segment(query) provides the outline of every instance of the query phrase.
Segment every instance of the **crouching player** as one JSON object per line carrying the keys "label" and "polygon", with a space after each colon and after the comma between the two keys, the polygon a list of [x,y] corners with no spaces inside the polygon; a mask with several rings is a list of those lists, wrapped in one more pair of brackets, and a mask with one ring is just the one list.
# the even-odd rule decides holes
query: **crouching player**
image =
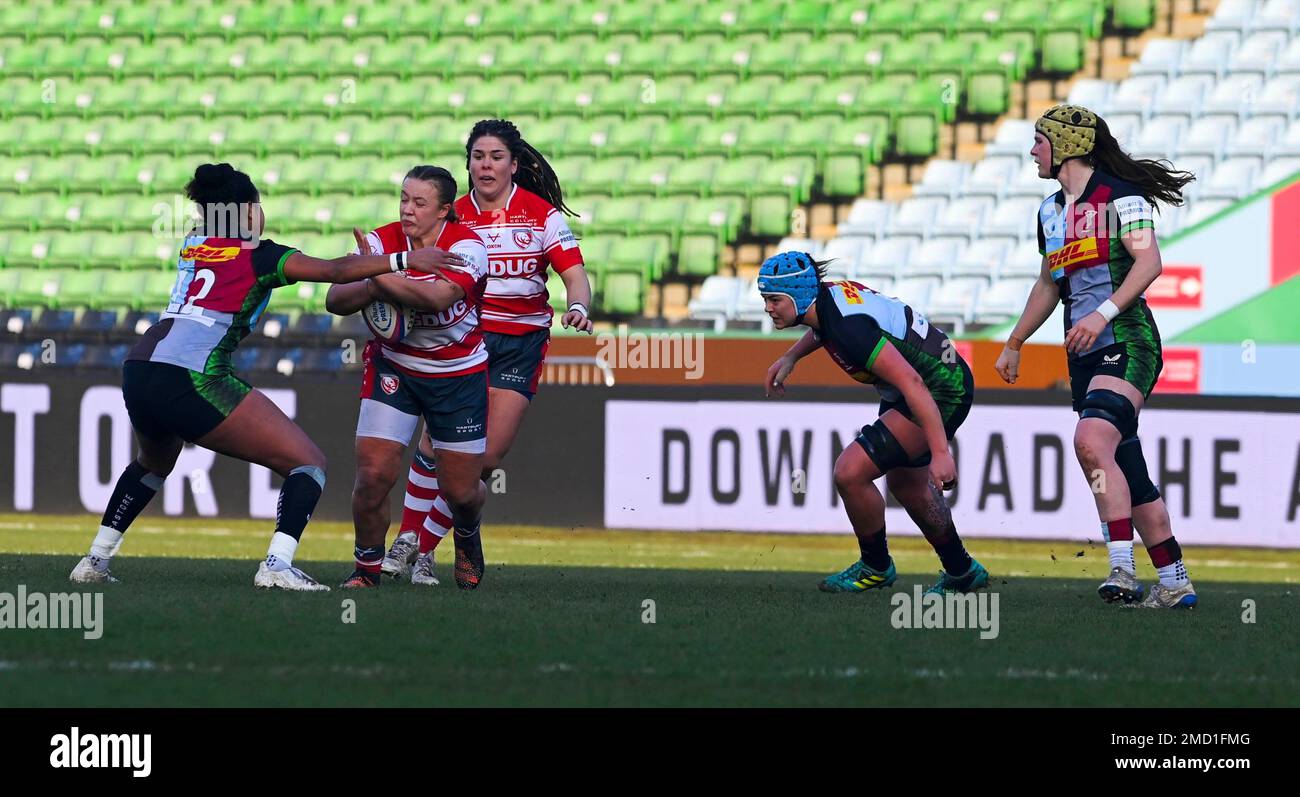
{"label": "crouching player", "polygon": [[783,396],[785,382],[798,360],[823,346],[834,361],[856,381],[875,385],[882,396],[878,421],[862,429],[855,442],[841,453],[834,466],[834,481],[858,540],[861,559],[821,582],[820,589],[827,592],[859,592],[891,586],[898,576],[885,539],[885,500],[873,483],[880,475],[934,548],[943,566],[938,580],[927,592],[967,592],[988,586],[989,572],[966,552],[941,491],[956,486],[956,466],[947,444],[968,414],[973,398],[973,376],[945,334],[901,301],[879,294],[856,282],[823,283],[824,266],[802,252],[784,252],[764,261],[757,283],[768,313],[779,330],[801,324],[811,329],[767,371],[765,387],[768,395]]}
{"label": "crouching player", "polygon": [[[360,253],[392,254],[430,245],[459,257],[459,264],[446,264],[437,275],[374,279],[330,289],[326,309],[347,316],[378,298],[414,311],[411,325],[400,341],[374,341],[367,347],[355,447],[357,468],[352,502],[356,539],[354,572],[341,584],[345,588],[378,587],[389,521],[388,496],[399,475],[404,453],[423,415],[432,442],[442,493],[450,507],[457,550],[455,581],[461,589],[474,589],[480,584],[485,567],[479,528],[486,489],[480,478],[487,436],[487,356],[479,318],[488,265],[486,247],[474,231],[459,222],[452,204],[457,193],[454,179],[445,169],[420,165],[409,172],[402,185],[400,219],[357,239]],[[437,584],[430,556],[415,563],[414,583]]]}

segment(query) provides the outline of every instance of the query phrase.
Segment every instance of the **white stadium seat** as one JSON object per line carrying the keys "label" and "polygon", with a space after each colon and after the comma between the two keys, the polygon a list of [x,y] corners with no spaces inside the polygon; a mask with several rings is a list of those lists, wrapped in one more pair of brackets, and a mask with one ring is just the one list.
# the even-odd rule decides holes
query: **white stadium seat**
{"label": "white stadium seat", "polygon": [[[995,207],[984,227],[985,235],[992,237],[998,236],[1021,240],[1036,236],[1036,217],[1045,195],[1034,198],[1013,198],[1004,200]],[[1059,184],[1053,182],[1049,185],[1059,189]],[[1048,187],[1047,181],[1039,181]]]}
{"label": "white stadium seat", "polygon": [[1167,159],[1172,156],[1187,126],[1186,120],[1178,116],[1169,117],[1164,116],[1154,118],[1147,122],[1133,143],[1131,151],[1135,156],[1156,159]]}
{"label": "white stadium seat", "polygon": [[1258,96],[1264,84],[1264,76],[1255,74],[1243,74],[1241,75],[1229,75],[1218,82],[1210,93],[1202,108],[1202,114],[1230,115],[1234,117],[1244,118],[1251,112],[1254,98]]}
{"label": "white stadium seat", "polygon": [[1229,157],[1238,156],[1254,157],[1262,161],[1272,148],[1285,127],[1285,122],[1277,117],[1268,116],[1249,119],[1240,126],[1227,146],[1225,152]]}
{"label": "white stadium seat", "polygon": [[1227,30],[1232,31],[1244,31],[1248,30],[1256,10],[1257,2],[1253,0],[1221,0],[1213,16],[1206,22],[1206,31],[1213,31]]}
{"label": "white stadium seat", "polygon": [[987,157],[975,164],[966,182],[964,192],[965,196],[984,196],[1001,197],[1020,169],[1024,159],[1001,156]]}
{"label": "white stadium seat", "polygon": [[917,243],[911,238],[887,238],[873,246],[859,261],[858,275],[870,279],[881,277],[893,279],[899,275],[901,268],[907,264]]}
{"label": "white stadium seat", "polygon": [[821,252],[820,259],[830,262],[827,267],[837,273],[851,278],[857,274],[859,262],[865,249],[870,245],[864,239],[848,237],[838,237],[830,240]]}
{"label": "white stadium seat", "polygon": [[1300,36],[1292,39],[1279,55],[1275,65],[1275,75],[1300,73]]}
{"label": "white stadium seat", "polygon": [[1034,122],[1030,120],[1020,120],[1010,119],[1002,122],[998,129],[993,141],[988,144],[985,151],[986,155],[1010,155],[1026,157],[1034,142]]}
{"label": "white stadium seat", "polygon": [[1184,50],[1184,42],[1180,40],[1163,38],[1150,39],[1143,49],[1138,61],[1132,65],[1130,74],[1135,76],[1142,75],[1159,75],[1171,77],[1177,74],[1179,63]]}
{"label": "white stadium seat", "polygon": [[906,278],[931,276],[938,277],[947,277],[951,266],[963,253],[965,246],[964,242],[950,238],[934,238],[922,244],[901,271],[901,277]]}
{"label": "white stadium seat", "polygon": [[934,223],[938,214],[947,204],[946,200],[938,197],[916,197],[902,201],[894,214],[889,225],[889,235],[894,236],[911,236],[919,238],[927,238],[933,234]]}
{"label": "white stadium seat", "polygon": [[862,235],[877,238],[883,235],[892,212],[893,204],[885,201],[864,198],[855,200],[846,219],[838,225],[838,230],[841,235]]}
{"label": "white stadium seat", "polygon": [[1239,44],[1240,38],[1238,34],[1230,32],[1209,33],[1192,43],[1184,54],[1179,65],[1179,74],[1184,76],[1195,75],[1206,75],[1220,79],[1226,71],[1228,60]]}
{"label": "white stadium seat", "polygon": [[796,251],[805,252],[817,259],[819,258],[822,243],[809,238],[787,236],[778,243],[778,250],[783,252],[788,251]]}
{"label": "white stadium seat", "polygon": [[1265,32],[1251,35],[1236,49],[1228,63],[1228,72],[1233,73],[1259,73],[1267,76],[1273,73],[1279,53],[1287,43],[1287,35],[1275,32]]}
{"label": "white stadium seat", "polygon": [[1296,118],[1300,110],[1300,74],[1292,73],[1278,76],[1269,81],[1255,97],[1251,107],[1251,113],[1256,116],[1267,115],[1276,115],[1284,118],[1288,122]]}
{"label": "white stadium seat", "polygon": [[1198,201],[1213,199],[1239,200],[1251,194],[1254,189],[1255,178],[1259,171],[1259,162],[1252,158],[1230,158],[1218,164],[1213,175],[1199,190]]}
{"label": "white stadium seat", "polygon": [[1032,239],[1022,242],[1013,249],[1007,259],[999,270],[999,279],[1022,277],[1038,278],[1042,269],[1042,256],[1039,251],[1036,236]]}
{"label": "white stadium seat", "polygon": [[1114,86],[1109,81],[1090,79],[1081,79],[1072,86],[1067,99],[1069,104],[1080,105],[1104,116],[1109,109],[1108,104]]}
{"label": "white stadium seat", "polygon": [[1250,30],[1255,31],[1278,31],[1293,35],[1300,29],[1300,3],[1295,0],[1268,0],[1256,13],[1250,23]]}
{"label": "white stadium seat", "polygon": [[1198,115],[1206,98],[1214,83],[1213,78],[1203,75],[1181,76],[1172,81],[1158,97],[1153,110],[1162,116],[1179,115],[1190,118]]}
{"label": "white stadium seat", "polygon": [[933,234],[940,236],[959,236],[969,240],[979,236],[982,223],[994,206],[994,200],[987,197],[964,197],[951,202],[937,216]]}
{"label": "white stadium seat", "polygon": [[1012,250],[1013,244],[1008,239],[998,238],[983,238],[976,241],[966,248],[961,256],[954,261],[950,274],[955,277],[978,277],[990,282]]}
{"label": "white stadium seat", "polygon": [[927,314],[931,322],[947,328],[952,332],[959,335],[964,333],[966,325],[973,322],[977,304],[985,287],[984,280],[968,278],[959,278],[946,281],[930,296],[928,305]]}
{"label": "white stadium seat", "polygon": [[1177,148],[1177,157],[1181,159],[1189,156],[1198,155],[1216,160],[1220,158],[1229,139],[1235,131],[1237,125],[1234,118],[1225,116],[1211,116],[1198,119],[1188,130],[1181,140]]}
{"label": "white stadium seat", "polygon": [[894,287],[894,296],[907,304],[917,311],[923,314],[928,314],[929,299],[941,282],[936,278],[925,277],[899,280]]}
{"label": "white stadium seat", "polygon": [[1260,174],[1256,183],[1258,189],[1266,188],[1293,177],[1300,173],[1300,157],[1276,158],[1269,162],[1267,166]]}
{"label": "white stadium seat", "polygon": [[1155,75],[1129,77],[1121,83],[1112,97],[1110,107],[1111,113],[1130,113],[1146,116],[1154,103],[1159,91],[1165,87],[1166,80],[1163,76]]}
{"label": "white stadium seat", "polygon": [[996,282],[981,294],[975,313],[975,320],[980,323],[992,324],[1018,317],[1024,308],[1030,291],[1035,281],[1031,279],[1010,279]]}
{"label": "white stadium seat", "polygon": [[711,275],[705,279],[696,298],[687,303],[690,317],[702,320],[714,320],[716,328],[725,329],[725,320],[734,315],[740,283],[748,281],[733,277],[720,275]]}
{"label": "white stadium seat", "polygon": [[927,165],[921,181],[913,186],[913,196],[939,196],[945,198],[955,197],[959,194],[971,168],[969,164],[955,160],[933,159]]}

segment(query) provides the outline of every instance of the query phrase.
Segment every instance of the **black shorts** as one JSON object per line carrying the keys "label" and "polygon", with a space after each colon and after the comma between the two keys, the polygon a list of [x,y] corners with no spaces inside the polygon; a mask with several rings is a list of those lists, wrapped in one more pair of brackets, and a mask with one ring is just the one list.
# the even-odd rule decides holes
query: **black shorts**
{"label": "black shorts", "polygon": [[[964,359],[961,363],[963,370],[963,380],[960,395],[952,398],[935,398],[943,422],[946,436],[950,441],[967,417],[972,406],[974,394],[973,375]],[[878,409],[878,417],[882,417],[890,410],[896,410],[911,422],[916,423],[911,409],[902,398],[894,401],[882,401]],[[928,451],[906,463],[906,467],[925,467],[930,464],[931,456]]]}
{"label": "black shorts", "polygon": [[1068,368],[1071,385],[1072,407],[1075,412],[1080,412],[1090,383],[1095,376],[1114,376],[1130,383],[1141,392],[1144,398],[1149,397],[1163,367],[1162,350],[1158,347],[1129,342],[1113,344],[1081,357],[1069,359]]}
{"label": "black shorts", "polygon": [[519,392],[530,400],[536,393],[543,370],[550,339],[550,329],[541,329],[535,332],[519,335],[484,332],[484,340],[489,356],[489,383],[491,387]]}
{"label": "black shorts", "polygon": [[233,374],[208,375],[172,364],[139,360],[127,360],[123,368],[123,397],[132,425],[144,437],[161,440],[177,436],[188,442],[195,442],[209,433],[228,417],[252,389],[249,384]]}
{"label": "black shorts", "polygon": [[366,358],[361,395],[362,403],[356,436],[385,438],[405,445],[410,443],[421,416],[435,448],[468,453],[484,453],[486,445],[488,402],[486,369],[464,375],[424,377],[401,371],[379,354]]}

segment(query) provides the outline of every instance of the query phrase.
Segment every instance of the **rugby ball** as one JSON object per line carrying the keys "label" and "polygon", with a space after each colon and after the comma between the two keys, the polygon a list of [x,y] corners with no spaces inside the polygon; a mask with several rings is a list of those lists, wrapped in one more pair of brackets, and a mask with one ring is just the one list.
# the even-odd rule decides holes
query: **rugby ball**
{"label": "rugby ball", "polygon": [[365,307],[361,313],[367,326],[378,339],[385,342],[392,343],[402,340],[411,326],[410,312],[406,308],[384,301],[376,300]]}

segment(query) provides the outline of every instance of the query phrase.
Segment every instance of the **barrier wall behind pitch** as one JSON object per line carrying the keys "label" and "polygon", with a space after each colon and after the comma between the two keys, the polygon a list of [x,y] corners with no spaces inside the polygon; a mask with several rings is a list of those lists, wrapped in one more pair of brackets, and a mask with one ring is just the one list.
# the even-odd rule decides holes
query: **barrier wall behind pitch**
{"label": "barrier wall behind pitch", "polygon": [[[548,385],[539,393],[504,469],[490,484],[488,523],[637,529],[722,530],[845,533],[849,529],[831,482],[833,459],[875,415],[875,393],[867,388],[792,388],[783,401],[763,400],[755,387],[590,387]],[[1166,495],[1177,536],[1184,543],[1300,547],[1300,400],[1156,395],[1142,417],[1141,434],[1151,473]],[[1089,484],[1073,458],[1073,417],[1064,391],[983,391],[955,442],[960,481],[950,500],[962,535],[1098,541],[1100,535]],[[99,514],[109,498],[115,478],[135,452],[119,386],[107,380],[37,370],[0,381],[0,511]],[[273,518],[279,479],[262,469],[189,447],[147,514],[215,518]],[[305,428],[329,458],[329,481],[315,518],[348,521],[353,470],[352,445],[357,411],[356,386],[346,380],[270,379],[258,385]],[[917,533],[905,512],[891,506],[886,522],[892,533]],[[401,484],[393,490],[394,521],[401,511]]]}

